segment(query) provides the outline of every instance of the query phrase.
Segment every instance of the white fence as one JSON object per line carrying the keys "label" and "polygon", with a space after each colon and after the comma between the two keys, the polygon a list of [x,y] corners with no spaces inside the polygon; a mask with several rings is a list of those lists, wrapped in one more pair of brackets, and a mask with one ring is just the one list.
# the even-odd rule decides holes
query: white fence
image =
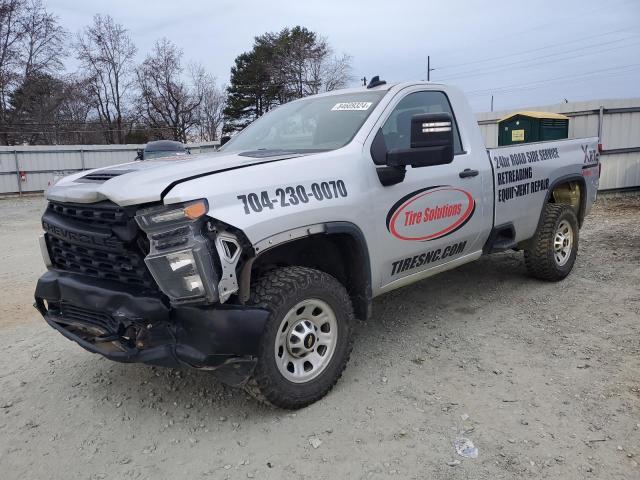
{"label": "white fence", "polygon": [[[585,102],[575,102],[523,108],[517,110],[534,110],[561,113],[569,117],[569,138],[592,137],[599,137],[603,148],[601,157],[602,171],[600,182],[600,190],[629,189],[640,187],[640,98],[634,99],[608,100],[596,100]],[[497,146],[498,132],[498,120],[514,111],[478,113],[477,118],[488,148]]]}
{"label": "white fence", "polygon": [[[134,161],[138,149],[144,148],[145,145],[127,144],[125,145],[77,145],[55,146],[0,146],[0,194],[7,193],[22,193],[43,191],[53,182],[54,178],[80,171]],[[187,145],[193,154],[215,150],[219,145],[219,141]]]}

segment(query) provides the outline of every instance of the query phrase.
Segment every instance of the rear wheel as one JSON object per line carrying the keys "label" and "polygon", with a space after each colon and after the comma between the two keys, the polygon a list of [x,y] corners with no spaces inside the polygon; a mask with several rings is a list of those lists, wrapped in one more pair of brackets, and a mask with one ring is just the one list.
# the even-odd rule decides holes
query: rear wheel
{"label": "rear wheel", "polygon": [[524,252],[525,264],[531,276],[541,279],[551,281],[557,281],[566,277],[572,269],[577,255],[579,236],[579,231],[577,217],[572,207],[564,204],[546,204],[541,223],[529,246]]}
{"label": "rear wheel", "polygon": [[255,371],[247,386],[247,391],[260,400],[282,408],[294,409],[303,407],[316,401],[328,393],[340,377],[348,361],[352,346],[353,315],[351,302],[345,288],[332,276],[314,269],[302,267],[285,267],[268,272],[253,285],[251,303],[271,311],[262,337]]}

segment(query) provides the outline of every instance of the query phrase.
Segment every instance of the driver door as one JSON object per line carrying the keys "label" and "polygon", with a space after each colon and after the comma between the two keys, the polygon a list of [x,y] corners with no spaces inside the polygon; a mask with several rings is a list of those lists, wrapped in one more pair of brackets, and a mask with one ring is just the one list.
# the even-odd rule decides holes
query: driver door
{"label": "driver door", "polygon": [[[416,120],[427,114],[450,114],[453,137],[453,160],[449,157],[449,163],[415,167],[408,166],[403,180],[393,185],[379,187],[376,192],[375,213],[378,230],[378,251],[382,253],[381,290],[388,290],[436,272],[438,268],[481,250],[482,233],[487,229],[487,221],[483,220],[484,194],[483,181],[491,177],[491,168],[484,151],[484,158],[477,158],[464,150],[453,112],[446,94],[441,91],[412,91],[398,100],[381,127],[388,160],[394,152],[405,152],[413,149],[416,143],[411,141],[412,119]],[[423,131],[426,125],[440,128],[441,122],[422,124]]]}

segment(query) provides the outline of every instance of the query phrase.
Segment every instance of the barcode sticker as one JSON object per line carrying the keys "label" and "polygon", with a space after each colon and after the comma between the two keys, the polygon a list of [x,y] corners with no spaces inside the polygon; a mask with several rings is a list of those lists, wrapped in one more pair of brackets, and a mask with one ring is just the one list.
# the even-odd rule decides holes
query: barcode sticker
{"label": "barcode sticker", "polygon": [[373,102],[344,102],[342,103],[338,103],[332,107],[331,111],[365,111],[369,109]]}

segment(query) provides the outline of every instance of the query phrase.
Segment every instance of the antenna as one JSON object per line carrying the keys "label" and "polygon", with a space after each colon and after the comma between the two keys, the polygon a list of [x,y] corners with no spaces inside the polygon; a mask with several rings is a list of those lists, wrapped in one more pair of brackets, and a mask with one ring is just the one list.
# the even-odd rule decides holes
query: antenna
{"label": "antenna", "polygon": [[386,84],[387,82],[383,80],[380,80],[380,76],[376,75],[371,80],[367,86],[367,89],[369,89],[382,85]]}

